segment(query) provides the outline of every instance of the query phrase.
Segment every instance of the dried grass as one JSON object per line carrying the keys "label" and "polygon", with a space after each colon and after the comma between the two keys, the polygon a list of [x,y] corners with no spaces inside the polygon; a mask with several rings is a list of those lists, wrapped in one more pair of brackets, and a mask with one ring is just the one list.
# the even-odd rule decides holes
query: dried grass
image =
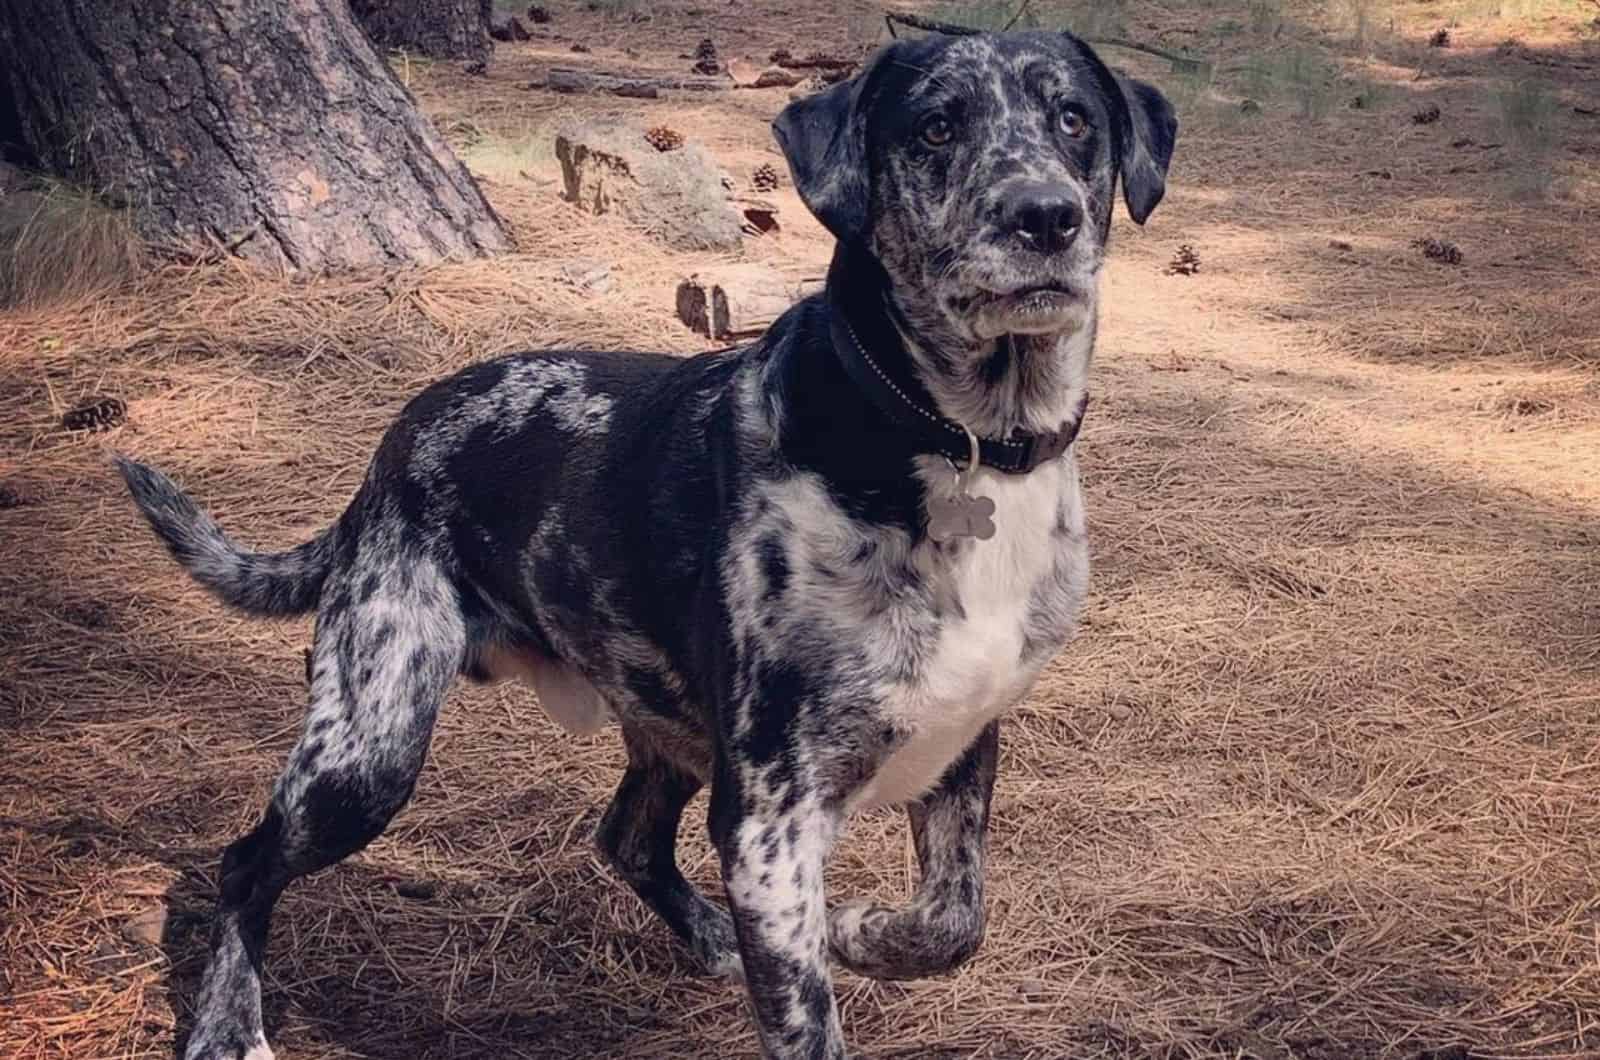
{"label": "dried grass", "polygon": [[95,296],[128,282],[139,273],[144,261],[143,246],[125,213],[106,206],[80,190],[55,182],[42,182],[38,187],[0,193],[0,309],[35,306]]}
{"label": "dried grass", "polygon": [[[1600,382],[1594,247],[1573,238],[1589,208],[1571,199],[1565,215],[1505,199],[1442,143],[1495,126],[1494,82],[1463,45],[1448,83],[1392,78],[1393,91],[1445,99],[1443,131],[1414,130],[1402,105],[1381,113],[1335,110],[1310,138],[1290,107],[1229,127],[1202,108],[1186,124],[1172,196],[1144,233],[1119,223],[1084,457],[1097,575],[1083,630],[1007,728],[993,837],[990,940],[972,966],[948,980],[886,985],[839,977],[850,1040],[872,1058],[1170,1058],[1589,1057],[1600,1047],[1600,643]],[[194,995],[218,849],[251,823],[300,721],[307,623],[259,624],[221,611],[152,542],[104,463],[111,446],[171,469],[241,538],[265,548],[299,542],[342,508],[391,414],[425,380],[496,351],[548,343],[699,349],[670,316],[672,283],[708,259],[663,252],[624,225],[573,214],[540,166],[486,184],[526,252],[489,262],[299,282],[228,265],[159,269],[120,294],[0,315],[0,487],[21,504],[0,510],[0,1056],[167,1057]],[[380,843],[289,892],[275,924],[266,995],[268,1023],[281,1057],[728,1057],[755,1051],[738,990],[691,977],[687,959],[590,851],[589,836],[622,764],[613,736],[564,736],[513,686],[453,693],[416,800]],[[781,91],[677,102],[554,101],[518,88],[567,43],[501,46],[487,82],[438,64],[413,70],[413,88],[434,116],[515,141],[563,107],[622,112],[689,132],[740,179],[772,156],[765,130]],[[634,46],[664,67],[709,31],[759,51],[798,39],[844,48],[854,9],[831,40],[817,13],[747,3],[736,13],[655,8],[648,24],[562,7],[553,30],[594,42],[601,63]],[[831,871],[833,893],[905,897],[915,878],[902,821],[879,813],[856,822]],[[827,244],[784,187],[781,235],[751,243],[747,256],[813,273]],[[97,392],[129,400],[129,424],[104,437],[64,433],[59,412]],[[590,298],[561,282],[561,262],[577,256],[611,264],[613,291]],[[685,829],[685,871],[713,890],[717,873],[699,828]],[[1430,266],[1408,243],[1435,234],[1464,247],[1463,268]],[[1179,242],[1204,256],[1197,276],[1160,275]],[[1130,31],[1157,33],[1169,14],[1130,4]],[[1567,120],[1558,135],[1588,151],[1597,133]],[[1231,58],[1210,93],[1238,90]]]}

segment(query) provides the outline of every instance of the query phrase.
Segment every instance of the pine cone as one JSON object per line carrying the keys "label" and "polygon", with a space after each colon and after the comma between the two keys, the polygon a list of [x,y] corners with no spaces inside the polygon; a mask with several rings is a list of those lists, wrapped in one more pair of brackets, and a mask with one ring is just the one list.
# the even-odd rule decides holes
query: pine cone
{"label": "pine cone", "polygon": [[1436,261],[1453,266],[1462,264],[1463,257],[1459,248],[1451,242],[1435,239],[1430,237],[1413,241],[1412,245],[1420,249],[1426,259]]}
{"label": "pine cone", "polygon": [[1176,253],[1173,260],[1164,271],[1167,275],[1194,275],[1199,272],[1201,263],[1199,255],[1190,244],[1181,244]]}
{"label": "pine cone", "polygon": [[692,69],[697,73],[708,75],[714,75],[721,72],[721,63],[714,42],[708,38],[702,40],[696,48],[694,53],[695,63]]}
{"label": "pine cone", "polygon": [[648,130],[645,134],[645,139],[659,151],[664,152],[674,151],[681,148],[685,142],[682,134],[666,126],[657,126]]}
{"label": "pine cone", "polygon": [[780,186],[781,178],[776,168],[771,163],[765,163],[756,169],[752,176],[752,185],[759,192],[770,192],[775,190]]}
{"label": "pine cone", "polygon": [[114,397],[105,397],[90,401],[66,412],[62,417],[61,423],[65,429],[78,431],[103,431],[119,425],[126,419],[127,408],[123,401]]}

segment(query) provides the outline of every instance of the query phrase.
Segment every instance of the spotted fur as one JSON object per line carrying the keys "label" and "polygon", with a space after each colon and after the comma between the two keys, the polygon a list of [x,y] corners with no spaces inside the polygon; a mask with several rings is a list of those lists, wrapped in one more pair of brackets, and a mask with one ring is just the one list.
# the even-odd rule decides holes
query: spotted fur
{"label": "spotted fur", "polygon": [[[1088,581],[1083,511],[1073,451],[1021,475],[978,469],[967,486],[995,502],[995,538],[936,543],[927,536],[927,504],[956,490],[955,472],[854,387],[833,343],[832,320],[881,318],[871,357],[890,380],[926,407],[993,438],[1059,426],[1084,396],[1114,185],[1141,223],[1160,198],[1176,125],[1155,90],[1114,76],[1074,37],[1028,34],[895,44],[851,82],[790,106],[774,125],[802,197],[840,239],[827,294],[797,304],[751,347],[682,360],[649,354],[541,351],[480,363],[421,392],[388,431],[353,502],[330,530],[278,557],[242,552],[165,476],[132,461],[120,464],[135,499],[180,562],[227,603],[261,615],[317,611],[309,713],[259,826],[227,849],[209,962],[185,1056],[192,1060],[269,1057],[261,1022],[260,966],[272,907],[287,883],[362,849],[410,798],[442,699],[455,676],[526,679],[555,718],[577,731],[618,723],[630,762],[596,835],[607,861],[712,972],[744,978],[767,1056],[837,1060],[845,1056],[828,959],[877,978],[946,972],[971,956],[983,936],[985,839],[1002,716],[1069,636]],[[826,902],[822,868],[851,811],[880,803],[907,806],[923,876],[905,907]],[[706,785],[728,909],[697,892],[677,869],[674,847],[683,808]]]}

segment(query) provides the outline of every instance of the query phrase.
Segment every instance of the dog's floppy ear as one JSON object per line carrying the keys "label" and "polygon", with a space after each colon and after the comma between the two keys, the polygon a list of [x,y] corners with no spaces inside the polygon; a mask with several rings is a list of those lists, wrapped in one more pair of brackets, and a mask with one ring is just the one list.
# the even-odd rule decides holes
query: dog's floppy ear
{"label": "dog's floppy ear", "polygon": [[1127,119],[1122,138],[1119,165],[1125,204],[1132,219],[1142,225],[1163,198],[1168,169],[1175,145],[1178,124],[1172,107],[1160,91],[1145,82],[1118,75],[1115,79],[1121,93]]}
{"label": "dog's floppy ear", "polygon": [[884,65],[884,57],[891,49],[883,49],[867,68],[851,79],[787,105],[772,124],[774,135],[788,162],[795,189],[811,212],[842,242],[852,242],[866,234],[870,191],[868,162],[866,156],[866,116],[863,101],[874,73]]}

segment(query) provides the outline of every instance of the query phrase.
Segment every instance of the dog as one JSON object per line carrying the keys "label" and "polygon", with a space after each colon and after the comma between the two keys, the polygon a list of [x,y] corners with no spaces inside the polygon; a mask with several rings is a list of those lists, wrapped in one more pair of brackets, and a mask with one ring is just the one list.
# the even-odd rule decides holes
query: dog
{"label": "dog", "polygon": [[[793,306],[754,345],[682,359],[660,354],[541,351],[477,363],[415,396],[387,432],[355,497],[335,524],[309,542],[275,555],[242,550],[165,475],[118,457],[135,502],[179,563],[226,604],[263,616],[317,613],[307,718],[258,826],[225,850],[210,952],[186,1053],[188,1060],[267,1059],[259,986],[269,915],[284,886],[368,845],[410,798],[442,699],[455,678],[527,680],[550,715],[575,732],[617,724],[629,763],[595,837],[607,861],[710,971],[744,980],[766,1057],[845,1058],[828,961],[882,979],[937,975],[969,959],[983,937],[985,844],[1003,711],[1017,703],[1072,632],[1089,571],[1074,441],[1085,410],[1102,266],[1118,183],[1129,214],[1141,225],[1162,198],[1178,124],[1158,90],[1111,71],[1081,39],[1036,32],[899,41],[876,54],[853,79],[787,106],[772,126],[801,199],[837,240],[825,291]],[[923,875],[905,907],[824,901],[823,862],[851,812],[882,803],[906,806]],[[674,859],[685,804],[705,785],[728,908],[688,884]]]}

